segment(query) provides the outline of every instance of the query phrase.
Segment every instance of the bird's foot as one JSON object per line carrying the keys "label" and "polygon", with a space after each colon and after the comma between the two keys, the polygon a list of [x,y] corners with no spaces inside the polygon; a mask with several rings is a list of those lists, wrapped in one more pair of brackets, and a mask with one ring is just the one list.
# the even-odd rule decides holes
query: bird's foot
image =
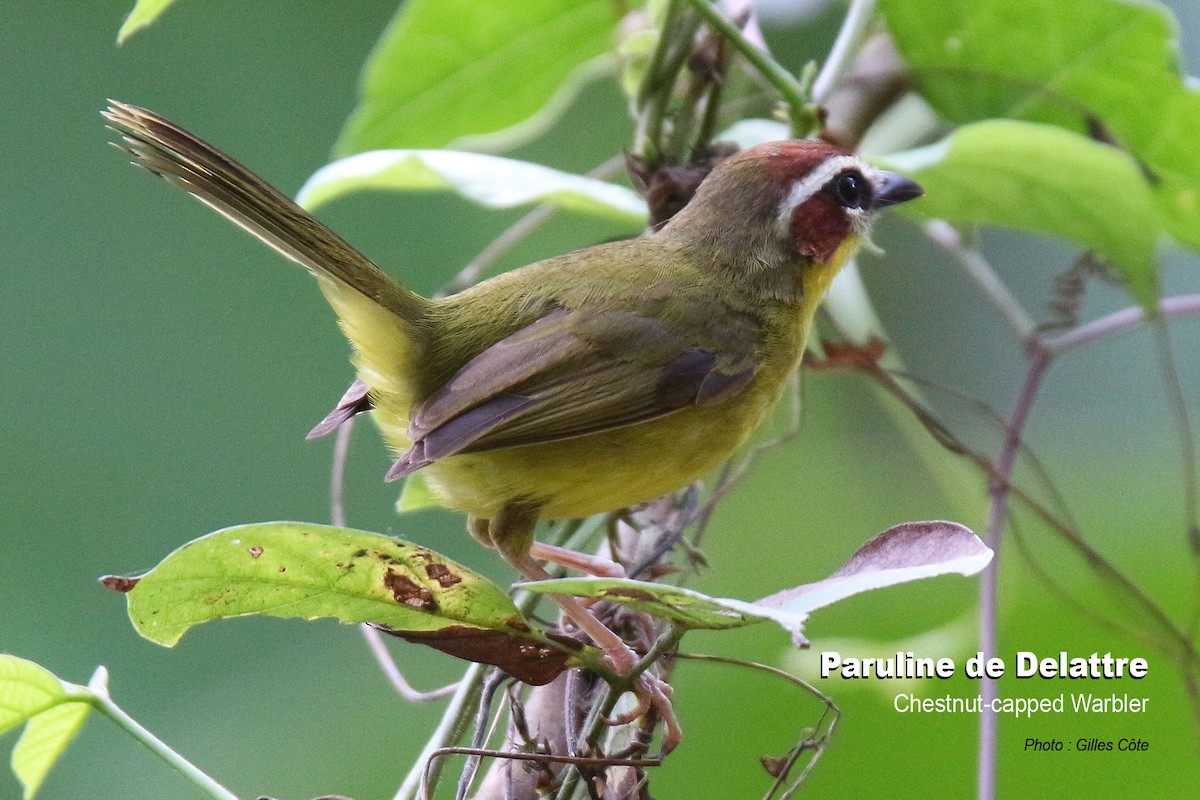
{"label": "bird's foot", "polygon": [[[662,751],[664,755],[672,751],[682,739],[682,728],[675,713],[670,697],[674,687],[649,671],[645,671],[635,677],[631,690],[638,702],[634,708],[606,720],[609,725],[621,725],[628,724],[643,716],[652,709],[657,713],[664,729],[662,744]],[[637,669],[639,661],[635,652],[624,646],[621,652],[607,652],[605,660],[619,675],[629,676]]]}
{"label": "bird's foot", "polygon": [[[671,686],[648,671],[637,672],[641,666],[641,658],[623,639],[599,620],[579,598],[560,595],[552,595],[566,616],[604,652],[605,662],[617,675],[633,681],[630,689],[638,700],[638,707],[622,715],[615,722],[628,722],[640,717],[652,708],[657,712],[664,727],[662,747],[664,754],[675,748],[682,739],[682,730],[670,700]],[[503,552],[508,560],[531,580],[545,580],[550,577],[527,550],[523,553]]]}

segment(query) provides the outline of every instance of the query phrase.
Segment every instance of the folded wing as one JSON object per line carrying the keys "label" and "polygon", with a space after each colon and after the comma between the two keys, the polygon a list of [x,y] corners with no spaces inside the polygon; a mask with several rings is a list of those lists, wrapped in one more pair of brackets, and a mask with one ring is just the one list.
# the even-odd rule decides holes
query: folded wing
{"label": "folded wing", "polygon": [[650,420],[690,407],[718,403],[744,388],[753,378],[753,342],[741,341],[715,348],[699,346],[658,319],[626,311],[589,312],[558,309],[493,345],[470,361],[418,408],[407,431],[413,444],[388,472],[388,480],[398,479],[438,459],[457,454],[554,441],[588,435]]}

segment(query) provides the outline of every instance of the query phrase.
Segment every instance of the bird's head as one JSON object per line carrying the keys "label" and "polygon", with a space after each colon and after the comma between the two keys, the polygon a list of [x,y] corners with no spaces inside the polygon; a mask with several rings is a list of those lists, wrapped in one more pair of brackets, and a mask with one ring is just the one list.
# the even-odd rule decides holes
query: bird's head
{"label": "bird's head", "polygon": [[692,200],[661,232],[678,241],[738,283],[764,289],[769,295],[821,294],[841,265],[857,251],[880,209],[921,196],[921,187],[903,176],[874,167],[844,149],[822,141],[800,140],[766,143],[737,153],[719,164],[701,184]]}

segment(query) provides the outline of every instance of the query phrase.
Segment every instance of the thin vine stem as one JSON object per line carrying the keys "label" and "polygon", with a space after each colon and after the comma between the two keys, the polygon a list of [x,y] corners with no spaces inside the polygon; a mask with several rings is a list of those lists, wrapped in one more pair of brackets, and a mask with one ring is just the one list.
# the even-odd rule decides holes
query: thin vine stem
{"label": "thin vine stem", "polygon": [[852,0],[851,4],[828,56],[812,85],[812,101],[817,104],[825,104],[838,82],[852,64],[861,42],[874,14],[876,0]]}
{"label": "thin vine stem", "polygon": [[118,706],[111,698],[107,689],[107,672],[100,668],[87,685],[90,692],[87,698],[91,705],[200,789],[215,800],[239,800],[234,794],[167,745]]}
{"label": "thin vine stem", "polygon": [[1195,435],[1168,328],[1160,318],[1152,326],[1156,358],[1168,406],[1175,421],[1182,465],[1185,520],[1188,545],[1194,556],[1200,555],[1200,525],[1197,521],[1198,509]]}
{"label": "thin vine stem", "polygon": [[766,796],[766,800],[774,798],[800,757],[807,751],[812,751],[812,756],[801,772],[784,791],[777,800],[786,800],[794,795],[822,756],[835,731],[842,712],[830,697],[824,694],[812,684],[797,676],[776,667],[737,658],[705,654],[681,653],[676,656],[683,661],[723,664],[760,671],[772,676],[781,678],[805,690],[823,704],[826,708],[812,728],[812,734],[804,738],[789,754],[773,785]]}
{"label": "thin vine stem", "polygon": [[647,159],[653,159],[662,152],[662,137],[673,87],[677,76],[685,64],[698,24],[694,17],[681,14],[683,0],[670,0],[664,14],[662,27],[656,47],[636,95],[637,123],[632,151]]}
{"label": "thin vine stem", "polygon": [[436,765],[429,762],[441,751],[459,741],[474,717],[474,712],[482,692],[483,678],[489,667],[475,662],[467,668],[436,730],[426,743],[403,782],[395,794],[392,800],[414,800],[427,780],[435,783],[440,769],[440,762]]}
{"label": "thin vine stem", "polygon": [[[1018,485],[1001,476],[990,459],[969,448],[954,436],[904,390],[891,375],[876,367],[867,369],[868,374],[913,412],[939,443],[954,454],[965,458],[980,470],[989,481],[1001,483],[1010,497],[1017,499],[1048,527],[1078,551],[1091,568],[1124,592],[1168,637],[1157,646],[1165,651],[1178,652],[1182,657],[1182,662],[1192,669],[1200,667],[1200,653],[1187,635],[1181,631],[1159,605],[1130,578],[1087,542],[1078,531],[1052,513]],[[1194,708],[1200,720],[1200,703]]]}
{"label": "thin vine stem", "polygon": [[[986,534],[986,542],[995,555],[983,574],[980,589],[980,647],[986,659],[997,655],[998,585],[1002,535],[1008,516],[1008,488],[1016,456],[1020,447],[1024,428],[1052,357],[1045,350],[1033,350],[1030,356],[1030,364],[1008,425],[1002,448],[994,469],[1000,480],[991,480],[991,507]],[[981,714],[980,723],[977,796],[981,800],[994,800],[996,787],[998,742],[998,719],[995,713],[988,711]],[[998,679],[985,678],[980,689],[984,706],[990,709],[999,692]]]}
{"label": "thin vine stem", "polygon": [[[1046,372],[1056,356],[1141,324],[1147,318],[1143,307],[1129,307],[1054,337],[1039,337],[1033,321],[980,253],[964,248],[958,231],[943,221],[935,220],[923,226],[927,235],[956,259],[1029,350],[1029,366],[1009,423],[1002,450],[990,475],[992,498],[987,531],[988,544],[997,555],[983,574],[980,590],[980,647],[988,657],[997,652],[998,576],[1002,532],[1008,517],[1008,495],[1015,492],[1010,480],[1014,462],[1025,424]],[[1177,642],[1183,655],[1184,678],[1195,712],[1200,715],[1200,692],[1186,662],[1196,660],[1196,651],[1187,643],[1187,637],[1127,578],[1065,526],[1057,526],[1098,571],[1117,581]],[[1181,388],[1174,379],[1169,346],[1160,336],[1158,352],[1166,386],[1183,437],[1189,542],[1194,548],[1200,535],[1196,522],[1197,504],[1194,442]],[[997,718],[985,713],[980,720],[977,784],[979,800],[994,800],[996,788],[998,743]],[[1159,303],[1162,318],[1200,313],[1200,294],[1164,299]],[[980,689],[986,704],[998,694],[998,682],[986,679]],[[1037,511],[1041,510],[1028,499],[1023,500]]]}
{"label": "thin vine stem", "polygon": [[984,296],[999,312],[1021,343],[1029,342],[1036,332],[1035,323],[999,277],[984,256],[976,250],[967,248],[963,245],[961,235],[958,230],[944,220],[931,220],[923,225],[923,230],[930,239],[958,261],[959,265],[976,284]]}
{"label": "thin vine stem", "polygon": [[[414,688],[404,677],[383,640],[379,631],[367,624],[361,624],[359,629],[375,661],[396,692],[409,702],[420,703],[432,701],[453,694],[457,687],[457,683],[423,692]],[[347,516],[345,506],[345,474],[354,421],[352,416],[341,424],[337,430],[334,449],[331,461],[330,494],[330,516],[332,524],[339,527],[347,527]]]}
{"label": "thin vine stem", "polygon": [[[1051,353],[1057,355],[1092,343],[1111,335],[1136,328],[1146,320],[1145,309],[1140,306],[1133,306],[1112,313],[1053,337],[1042,340],[1041,346]],[[1200,315],[1200,293],[1163,298],[1158,304],[1162,318],[1182,317]]]}
{"label": "thin vine stem", "polygon": [[805,82],[798,79],[785,69],[769,55],[749,40],[736,25],[708,0],[686,0],[710,27],[729,42],[781,96],[788,108],[794,132],[811,120],[815,120],[815,113],[810,104],[811,82]]}
{"label": "thin vine stem", "polygon": [[332,524],[338,527],[347,527],[347,516],[345,508],[345,476],[351,438],[355,419],[351,417],[341,424],[337,431],[331,462],[330,491],[330,516]]}
{"label": "thin vine stem", "polygon": [[[457,293],[473,285],[504,256],[538,230],[559,212],[559,206],[552,203],[544,203],[532,209],[494,239],[452,279],[440,288],[437,295],[444,296]],[[615,156],[601,163],[587,173],[588,177],[606,179],[612,176],[624,166],[624,156]]]}
{"label": "thin vine stem", "polygon": [[[1126,329],[1145,319],[1144,308],[1121,310],[1076,330],[1050,340],[1031,339],[1028,351],[1029,362],[1026,375],[1014,406],[1001,451],[993,469],[990,511],[986,539],[995,556],[983,575],[980,591],[980,646],[986,658],[997,654],[998,581],[1002,534],[1009,516],[1008,495],[1012,490],[1011,475],[1023,432],[1046,373],[1057,354]],[[1175,374],[1168,341],[1158,338],[1160,362],[1184,437],[1185,472],[1189,533],[1195,531],[1195,486],[1194,445],[1181,387],[1169,377]],[[977,788],[978,800],[994,800],[996,792],[998,745],[998,721],[995,714],[985,712],[980,719]],[[1194,681],[1187,673],[1187,660],[1196,660],[1196,653],[1184,634],[1130,581],[1097,553],[1088,548],[1083,552],[1096,567],[1110,576],[1119,578],[1125,589],[1141,600],[1146,608],[1182,646],[1183,666],[1195,710],[1200,710],[1195,702]],[[1164,316],[1200,311],[1200,302],[1193,304],[1186,298],[1173,298],[1159,303]],[[984,679],[981,691],[985,708],[998,696],[998,680]],[[1164,330],[1161,319],[1155,319],[1159,330]],[[1082,540],[1076,535],[1074,542],[1082,547]]]}

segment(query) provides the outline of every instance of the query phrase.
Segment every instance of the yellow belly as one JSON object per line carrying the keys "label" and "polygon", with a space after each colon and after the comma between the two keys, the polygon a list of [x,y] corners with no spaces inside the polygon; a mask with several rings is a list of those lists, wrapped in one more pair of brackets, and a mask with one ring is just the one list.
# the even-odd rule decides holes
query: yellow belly
{"label": "yellow belly", "polygon": [[425,467],[422,473],[434,494],[446,505],[486,519],[494,515],[508,501],[523,500],[542,504],[541,519],[577,518],[646,502],[678,489],[713,471],[732,455],[758,425],[776,397],[777,386],[758,385],[732,401],[708,408],[690,408],[652,421],[569,440],[448,457]]}

